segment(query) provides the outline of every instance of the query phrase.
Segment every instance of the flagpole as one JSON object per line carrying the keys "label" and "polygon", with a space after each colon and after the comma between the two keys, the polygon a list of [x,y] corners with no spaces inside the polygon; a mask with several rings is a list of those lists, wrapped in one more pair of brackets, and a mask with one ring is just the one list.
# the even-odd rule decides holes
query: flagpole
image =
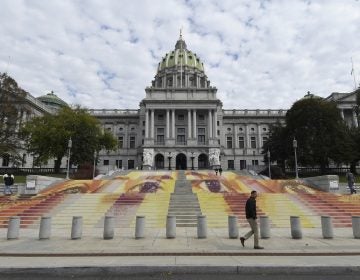
{"label": "flagpole", "polygon": [[354,90],[358,89],[357,88],[356,77],[354,67],[353,60],[351,56],[351,60],[352,66],[351,75],[353,76],[354,82]]}

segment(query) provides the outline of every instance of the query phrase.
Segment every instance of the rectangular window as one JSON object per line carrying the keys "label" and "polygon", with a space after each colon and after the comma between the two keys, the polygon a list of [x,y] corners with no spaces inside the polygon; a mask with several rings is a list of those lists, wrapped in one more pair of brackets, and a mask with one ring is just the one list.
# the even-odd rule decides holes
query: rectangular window
{"label": "rectangular window", "polygon": [[8,167],[10,162],[10,156],[8,154],[4,154],[2,158],[2,166],[4,167]]}
{"label": "rectangular window", "polygon": [[160,114],[159,116],[158,114],[158,120],[160,121],[164,120],[164,115]]}
{"label": "rectangular window", "polygon": [[119,136],[118,139],[118,147],[119,149],[123,148],[123,143],[124,145],[123,140],[123,136]]}
{"label": "rectangular window", "polygon": [[227,139],[226,143],[227,141],[227,148],[230,149],[232,148],[232,137],[228,136]]}
{"label": "rectangular window", "polygon": [[163,136],[164,132],[164,128],[157,128],[157,134],[162,134]]}
{"label": "rectangular window", "polygon": [[177,144],[184,145],[185,143],[185,135],[177,135]]}
{"label": "rectangular window", "polygon": [[164,135],[157,135],[157,144],[160,145],[164,145]]}
{"label": "rectangular window", "polygon": [[256,138],[257,137],[253,136],[251,138],[251,148],[256,148]]}
{"label": "rectangular window", "polygon": [[177,130],[178,134],[184,134],[185,136],[185,128],[178,128]]}
{"label": "rectangular window", "polygon": [[128,160],[128,169],[134,169],[134,160]]}
{"label": "rectangular window", "polygon": [[220,136],[220,130],[217,130],[217,135]]}
{"label": "rectangular window", "polygon": [[233,170],[234,168],[234,160],[228,160],[228,169]]}
{"label": "rectangular window", "polygon": [[205,119],[205,115],[201,114],[198,116],[199,121],[204,121]]}
{"label": "rectangular window", "polygon": [[135,136],[130,136],[130,148],[135,148]]}
{"label": "rectangular window", "polygon": [[263,146],[268,140],[268,137],[264,137],[262,138],[263,144],[262,142]]}
{"label": "rectangular window", "polygon": [[116,166],[118,169],[122,169],[123,165],[122,167],[122,160],[116,160]]}
{"label": "rectangular window", "polygon": [[244,137],[239,137],[239,147],[240,149],[244,149],[245,147]]}
{"label": "rectangular window", "polygon": [[206,144],[205,141],[205,135],[198,135],[198,144],[201,145],[205,145]]}
{"label": "rectangular window", "polygon": [[143,121],[143,126],[145,126],[145,121]]}
{"label": "rectangular window", "polygon": [[242,169],[246,169],[246,160],[240,160],[240,167],[241,171]]}
{"label": "rectangular window", "polygon": [[205,128],[198,128],[198,135],[205,135]]}
{"label": "rectangular window", "polygon": [[109,164],[109,160],[104,160],[103,163],[104,166],[108,166]]}
{"label": "rectangular window", "polygon": [[252,164],[253,166],[257,166],[258,164],[258,160],[252,160]]}
{"label": "rectangular window", "polygon": [[183,121],[185,118],[183,114],[179,114],[181,115],[178,115],[178,119],[179,121]]}

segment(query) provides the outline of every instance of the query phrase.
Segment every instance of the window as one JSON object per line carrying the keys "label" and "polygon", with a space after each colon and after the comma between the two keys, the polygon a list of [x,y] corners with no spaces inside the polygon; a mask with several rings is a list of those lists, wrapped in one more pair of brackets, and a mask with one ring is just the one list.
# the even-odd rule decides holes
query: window
{"label": "window", "polygon": [[230,133],[231,129],[232,128],[227,128],[227,132],[228,130]]}
{"label": "window", "polygon": [[256,148],[256,137],[252,136],[254,137],[251,137],[251,148]]}
{"label": "window", "polygon": [[109,160],[104,160],[103,163],[104,166],[108,166],[109,164]]}
{"label": "window", "polygon": [[128,160],[128,169],[134,169],[134,160]]}
{"label": "window", "polygon": [[26,163],[26,156],[28,156],[24,153],[22,156],[22,167],[24,167]]}
{"label": "window", "polygon": [[107,131],[111,131],[111,127],[107,127],[106,129]]}
{"label": "window", "polygon": [[164,145],[164,128],[157,128],[157,134],[156,138],[157,144],[162,145]]}
{"label": "window", "polygon": [[130,148],[135,148],[135,136],[130,136]]}
{"label": "window", "polygon": [[245,148],[245,144],[244,137],[240,136],[242,137],[239,137],[239,147],[240,149],[244,149]]}
{"label": "window", "polygon": [[142,134],[144,137],[145,133],[145,130],[142,130]]}
{"label": "window", "polygon": [[2,166],[5,167],[9,166],[10,161],[10,157],[9,154],[4,154],[2,158]]}
{"label": "window", "polygon": [[228,169],[233,170],[234,168],[234,160],[228,160]]}
{"label": "window", "polygon": [[232,137],[228,136],[227,139],[227,147],[228,149],[232,148]]}
{"label": "window", "polygon": [[205,115],[201,114],[202,115],[199,115],[198,119],[199,117],[199,121],[204,121],[205,119]]}
{"label": "window", "polygon": [[122,167],[122,160],[116,160],[116,166],[118,169],[122,169],[123,165]]}
{"label": "window", "polygon": [[268,141],[268,137],[264,137],[262,138],[263,144],[263,145]]}
{"label": "window", "polygon": [[240,167],[241,171],[242,169],[246,169],[246,160],[240,160]]}
{"label": "window", "polygon": [[163,121],[164,120],[164,116],[165,115],[162,114],[158,115],[158,119],[159,121]]}
{"label": "window", "polygon": [[263,131],[266,132],[267,131],[266,127],[263,127]]}
{"label": "window", "polygon": [[157,134],[164,134],[164,128],[157,128]]}
{"label": "window", "polygon": [[121,127],[120,126],[119,131],[123,131],[123,127]]}
{"label": "window", "polygon": [[143,126],[145,126],[145,121],[142,122]]}
{"label": "window", "polygon": [[185,128],[178,128],[177,131],[177,144],[179,144],[184,145],[185,143]]}
{"label": "window", "polygon": [[252,164],[253,166],[258,165],[258,160],[252,160]]}
{"label": "window", "polygon": [[219,120],[218,122],[217,120],[217,126],[221,125],[220,124]]}
{"label": "window", "polygon": [[205,128],[198,128],[198,143],[199,145],[203,145],[207,144],[205,142]]}
{"label": "window", "polygon": [[217,135],[220,136],[220,130],[217,130]]}
{"label": "window", "polygon": [[123,136],[119,136],[118,139],[118,148],[121,148],[119,149],[123,148]]}
{"label": "window", "polygon": [[241,127],[240,126],[239,131],[243,131],[243,128]]}
{"label": "window", "polygon": [[179,114],[181,115],[178,115],[178,119],[179,121],[183,121],[185,118],[183,114]]}
{"label": "window", "polygon": [[254,132],[255,130],[255,128],[251,128],[251,131]]}

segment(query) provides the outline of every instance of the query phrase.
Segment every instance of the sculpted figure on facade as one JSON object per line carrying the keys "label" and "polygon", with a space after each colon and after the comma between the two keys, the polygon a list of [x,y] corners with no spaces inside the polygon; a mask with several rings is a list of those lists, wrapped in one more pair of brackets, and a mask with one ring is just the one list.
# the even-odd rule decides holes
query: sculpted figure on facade
{"label": "sculpted figure on facade", "polygon": [[154,149],[149,149],[147,148],[143,150],[143,165],[146,166],[151,166],[153,165],[153,161]]}
{"label": "sculpted figure on facade", "polygon": [[215,166],[220,165],[220,149],[216,148],[210,148],[209,151],[209,161],[211,166]]}

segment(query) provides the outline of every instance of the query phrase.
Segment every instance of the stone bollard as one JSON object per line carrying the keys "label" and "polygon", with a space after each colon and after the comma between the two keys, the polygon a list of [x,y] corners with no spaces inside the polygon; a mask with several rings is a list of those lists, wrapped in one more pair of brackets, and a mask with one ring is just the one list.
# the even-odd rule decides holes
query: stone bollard
{"label": "stone bollard", "polygon": [[302,239],[302,233],[300,217],[298,216],[291,216],[290,218],[291,230],[291,234],[293,239]]}
{"label": "stone bollard", "polygon": [[352,216],[352,224],[353,234],[354,238],[359,239],[360,237],[360,216]]}
{"label": "stone bollard", "polygon": [[206,238],[207,236],[207,223],[206,216],[204,215],[199,215],[197,218],[197,234],[199,239]]}
{"label": "stone bollard", "polygon": [[104,223],[104,227],[103,238],[106,240],[113,239],[114,235],[114,220],[115,222],[114,216],[105,216]]}
{"label": "stone bollard", "polygon": [[45,216],[41,217],[39,233],[39,240],[50,239],[51,233],[51,217],[49,216]]}
{"label": "stone bollard", "polygon": [[270,238],[270,220],[268,216],[260,216],[260,236],[263,240],[264,239]]}
{"label": "stone bollard", "polygon": [[71,235],[71,239],[81,239],[82,235],[82,225],[83,221],[82,216],[73,216],[72,223]]}
{"label": "stone bollard", "polygon": [[229,238],[231,239],[235,239],[239,237],[239,233],[237,217],[235,216],[228,216],[228,226]]}
{"label": "stone bollard", "polygon": [[167,215],[166,230],[166,238],[175,238],[176,236],[176,216]]}
{"label": "stone bollard", "polygon": [[14,217],[10,217],[8,224],[7,239],[9,240],[13,239],[17,239],[19,238],[20,222],[20,217],[18,216],[12,216]]}
{"label": "stone bollard", "polygon": [[144,238],[145,236],[144,231],[145,233],[145,216],[136,216],[136,222],[135,235],[135,239],[137,239]]}
{"label": "stone bollard", "polygon": [[321,216],[321,218],[322,234],[324,239],[332,239],[333,237],[333,231],[332,218],[329,216]]}

